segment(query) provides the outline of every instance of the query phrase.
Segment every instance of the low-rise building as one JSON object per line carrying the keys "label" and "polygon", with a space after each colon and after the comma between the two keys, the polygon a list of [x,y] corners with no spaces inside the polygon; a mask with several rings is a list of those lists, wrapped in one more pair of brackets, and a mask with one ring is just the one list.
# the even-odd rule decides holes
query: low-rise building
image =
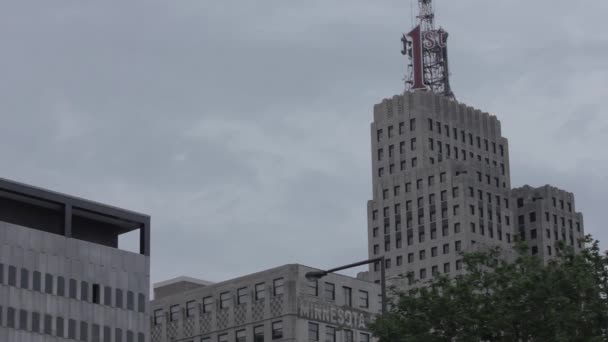
{"label": "low-rise building", "polygon": [[185,277],[181,277],[155,284],[154,288],[155,298],[151,303],[152,317],[151,342],[179,341],[188,342],[311,341],[348,342],[370,342],[372,338],[368,326],[374,315],[381,311],[381,291],[379,285],[368,281],[331,273],[317,281],[306,280],[306,272],[319,270],[296,264],[290,264],[219,283],[212,283]]}
{"label": "low-rise building", "polygon": [[[0,178],[0,342],[88,341],[93,342],[149,342],[149,324],[150,216],[6,180]],[[140,246],[139,253],[119,249],[119,236],[136,230],[140,231]]]}

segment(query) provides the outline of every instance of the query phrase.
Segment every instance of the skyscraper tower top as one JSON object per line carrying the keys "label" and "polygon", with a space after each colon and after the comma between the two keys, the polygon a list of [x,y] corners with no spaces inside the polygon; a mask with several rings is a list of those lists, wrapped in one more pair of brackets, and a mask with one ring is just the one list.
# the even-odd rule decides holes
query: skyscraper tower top
{"label": "skyscraper tower top", "polygon": [[419,4],[418,25],[402,37],[403,47],[402,54],[407,56],[409,60],[408,65],[408,72],[406,76],[406,91],[429,91],[454,99],[454,95],[451,89],[449,78],[447,43],[448,33],[441,28],[435,30],[434,19],[434,12],[432,0],[418,0]]}

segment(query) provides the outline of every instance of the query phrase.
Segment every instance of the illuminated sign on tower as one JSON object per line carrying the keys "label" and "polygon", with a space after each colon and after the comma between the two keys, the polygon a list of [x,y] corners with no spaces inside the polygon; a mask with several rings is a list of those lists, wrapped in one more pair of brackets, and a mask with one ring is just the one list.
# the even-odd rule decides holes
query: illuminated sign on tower
{"label": "illuminated sign on tower", "polygon": [[450,86],[449,79],[447,44],[448,33],[440,27],[437,31],[434,27],[434,14],[432,6],[432,0],[419,0],[419,4],[420,14],[418,15],[419,23],[416,27],[407,34],[402,36],[403,47],[402,54],[406,55],[409,59],[408,72],[406,84],[406,90],[428,90],[445,96],[451,98],[455,98]]}

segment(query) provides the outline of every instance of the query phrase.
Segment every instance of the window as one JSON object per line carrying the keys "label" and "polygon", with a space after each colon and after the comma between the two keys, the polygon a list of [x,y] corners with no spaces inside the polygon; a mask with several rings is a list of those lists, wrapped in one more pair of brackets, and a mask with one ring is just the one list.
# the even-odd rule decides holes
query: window
{"label": "window", "polygon": [[244,288],[239,288],[237,291],[237,304],[239,305],[247,303],[248,291],[247,287],[242,287]]}
{"label": "window", "polygon": [[394,135],[393,132],[394,130],[392,125],[388,127],[388,136],[389,138],[393,136]]}
{"label": "window", "polygon": [[[56,336],[60,337],[64,337],[64,318],[60,317],[57,317],[56,320]],[[108,339],[109,341],[109,338]]]}
{"label": "window", "polygon": [[408,256],[408,263],[410,263],[414,262],[414,253],[409,253]]}
{"label": "window", "polygon": [[444,244],[443,247],[443,254],[448,254],[449,252],[449,244]]}
{"label": "window", "polygon": [[237,342],[246,342],[246,331],[243,329],[239,330],[237,330],[235,336],[236,337],[235,340]]}
{"label": "window", "polygon": [[134,310],[134,293],[131,291],[127,291],[127,309],[130,310]]}
{"label": "window", "polygon": [[382,140],[383,136],[383,131],[382,129],[378,129],[377,132],[377,141],[380,142]]}
{"label": "window", "polygon": [[208,313],[212,311],[213,305],[213,297],[209,296],[203,298],[203,305],[202,307],[203,313]]}
{"label": "window", "polygon": [[456,263],[456,270],[461,270],[462,268],[463,261],[461,260],[457,260]]}
{"label": "window", "polygon": [[229,307],[230,297],[231,297],[230,292],[222,292],[224,293],[220,293],[220,309],[225,309]]}
{"label": "window", "polygon": [[23,268],[22,267],[21,272],[20,287],[24,289],[28,289],[29,287],[29,272],[27,269]]}
{"label": "window", "polygon": [[360,333],[360,342],[370,342],[370,335],[366,333]]}
{"label": "window", "polygon": [[15,266],[9,266],[8,269],[8,285],[11,286],[17,286],[17,270]]}
{"label": "window", "polygon": [[228,342],[228,334],[225,333],[223,334],[218,335],[218,342]]}
{"label": "window", "polygon": [[57,279],[57,295],[62,297],[65,296],[65,278],[61,276],[58,276]]}
{"label": "window", "polygon": [[123,307],[123,293],[121,289],[116,289],[115,292],[116,307],[121,308]]}
{"label": "window", "polygon": [[332,283],[325,282],[325,298],[331,300],[335,300],[335,285]]}
{"label": "window", "polygon": [[414,118],[412,119],[410,119],[410,131],[414,131],[416,128],[416,119]]}
{"label": "window", "polygon": [[81,321],[80,324],[80,340],[83,341],[88,341],[88,323],[84,321]]}
{"label": "window", "polygon": [[27,330],[27,328],[28,324],[27,323],[28,315],[26,310],[19,310],[19,329],[23,330]]}
{"label": "window", "polygon": [[348,287],[343,287],[344,299],[344,305],[348,306],[352,306],[352,289]]}
{"label": "window", "polygon": [[170,306],[170,321],[174,321],[178,320],[179,316],[180,306],[178,305],[174,305]]}
{"label": "window", "polygon": [[377,151],[377,160],[380,161],[383,159],[383,149],[381,148],[380,147]]}
{"label": "window", "polygon": [[100,340],[101,335],[100,326],[96,324],[92,324],[91,329],[91,338],[93,342],[99,342]]}
{"label": "window", "polygon": [[384,167],[383,169],[382,167],[378,169],[378,177],[383,177],[384,173]]}
{"label": "window", "polygon": [[155,309],[153,315],[153,324],[155,325],[159,325],[162,323],[163,311],[162,309]]}
{"label": "window", "polygon": [[446,192],[445,190],[440,192],[440,198],[441,202],[443,202],[447,201],[447,190]]}
{"label": "window", "polygon": [[412,167],[416,167],[417,165],[417,158],[413,158],[412,157],[411,162]]}
{"label": "window", "polygon": [[361,308],[368,308],[369,306],[369,296],[368,292],[363,290],[359,290],[359,304]]}
{"label": "window", "polygon": [[450,264],[448,263],[444,263],[443,268],[443,272],[445,273],[449,273],[450,271]]}
{"label": "window", "polygon": [[273,280],[273,284],[274,296],[276,296],[283,295],[284,291],[284,278],[278,278]]}
{"label": "window", "polygon": [[[36,271],[34,271],[33,274],[33,290],[36,291],[41,291],[42,289],[42,283],[41,285],[42,280],[42,276],[40,272]],[[11,285],[11,269],[9,266],[9,285]],[[14,286],[17,284],[13,284]]]}
{"label": "window", "polygon": [[353,330],[344,330],[344,342],[354,342]]}
{"label": "window", "polygon": [[81,294],[80,299],[83,301],[88,301],[88,284],[86,281],[82,281],[81,284]]}
{"label": "window", "polygon": [[254,329],[254,342],[264,342],[264,326],[262,325],[258,326],[255,326]]}
{"label": "window", "polygon": [[536,212],[530,212],[529,215],[529,221],[532,222],[536,222]]}
{"label": "window", "polygon": [[[92,302],[96,304],[100,304],[101,302],[101,296],[100,285],[98,284],[93,284],[92,287]],[[48,285],[48,282],[47,283]]]}
{"label": "window", "polygon": [[426,256],[425,250],[420,250],[419,253],[419,260],[425,260],[425,256]]}
{"label": "window", "polygon": [[455,244],[455,251],[459,252],[460,250],[461,252],[461,241],[456,241]]}
{"label": "window", "polygon": [[325,333],[326,337],[325,338],[325,342],[336,342],[336,332],[335,327],[330,326],[326,326],[325,329]]}
{"label": "window", "polygon": [[460,233],[461,231],[461,227],[460,223],[455,223],[454,226],[454,231],[455,235],[456,233]]}
{"label": "window", "polygon": [[283,337],[283,328],[282,321],[277,321],[272,323],[272,340],[284,338]]}
{"label": "window", "polygon": [[415,151],[416,149],[416,138],[412,138],[410,142],[410,145],[412,146],[410,146],[412,151]]}
{"label": "window", "polygon": [[420,279],[425,279],[426,277],[426,269],[424,268],[422,269],[420,269],[419,274]]}
{"label": "window", "polygon": [[47,273],[46,275],[45,273],[45,293],[49,294],[53,294],[53,277],[52,275]]}
{"label": "window", "polygon": [[36,312],[32,312],[32,331],[38,333],[40,332],[40,314]]}
{"label": "window", "polygon": [[311,341],[319,341],[319,328],[318,324],[310,322],[308,324],[308,340]]}
{"label": "window", "polygon": [[[68,339],[76,339],[76,321],[72,319],[69,319],[68,322]],[[119,341],[118,337],[116,340],[117,341]]]}
{"label": "window", "polygon": [[196,301],[192,300],[193,301],[188,301],[186,304],[186,317],[193,317],[195,314],[196,305]]}
{"label": "window", "polygon": [[432,247],[431,250],[431,257],[436,257],[437,255],[437,247]]}
{"label": "window", "polygon": [[383,189],[382,195],[383,193],[383,199],[386,200],[387,200],[389,196],[389,192],[388,189]]}

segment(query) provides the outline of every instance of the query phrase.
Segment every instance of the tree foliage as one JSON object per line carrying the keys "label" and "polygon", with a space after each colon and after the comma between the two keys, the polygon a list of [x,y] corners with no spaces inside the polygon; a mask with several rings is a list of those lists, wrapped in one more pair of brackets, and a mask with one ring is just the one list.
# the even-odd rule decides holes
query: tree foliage
{"label": "tree foliage", "polygon": [[539,258],[527,254],[527,248],[521,244],[516,247],[517,255],[508,262],[497,248],[462,255],[466,269],[464,274],[450,278],[445,275],[434,276],[429,282],[404,291],[395,291],[394,303],[388,313],[379,316],[371,326],[372,332],[383,341],[397,342],[482,341],[583,341],[587,342],[608,341],[608,302],[605,291],[608,287],[608,255],[599,251],[598,242],[586,237],[587,248],[576,255],[571,248],[561,245],[555,258],[545,265]]}

